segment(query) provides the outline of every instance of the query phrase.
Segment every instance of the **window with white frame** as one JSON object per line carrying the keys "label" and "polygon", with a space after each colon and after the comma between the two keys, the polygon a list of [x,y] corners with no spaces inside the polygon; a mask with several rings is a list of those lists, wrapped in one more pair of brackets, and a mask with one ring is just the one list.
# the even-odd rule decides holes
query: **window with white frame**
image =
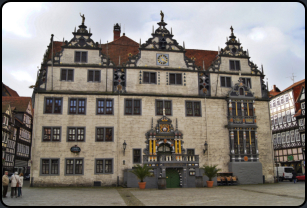
{"label": "window with white frame", "polygon": [[278,114],[274,115],[274,124],[277,125],[278,125],[278,115],[276,115]]}
{"label": "window with white frame", "polygon": [[289,98],[288,94],[285,94],[285,103],[288,103],[289,102]]}
{"label": "window with white frame", "polygon": [[280,122],[278,122],[280,126],[282,123],[282,114],[280,113],[278,113],[278,120]]}
{"label": "window with white frame", "polygon": [[280,104],[283,105],[284,103],[284,98],[283,94],[280,98]]}
{"label": "window with white frame", "polygon": [[291,117],[290,110],[287,110],[286,112],[287,118],[287,122],[290,123],[291,121]]}
{"label": "window with white frame", "polygon": [[300,141],[300,134],[298,130],[299,129],[295,129],[295,131],[296,141]]}
{"label": "window with white frame", "polygon": [[283,132],[282,134],[281,132],[282,143],[283,145],[286,141],[285,140],[285,132]]}
{"label": "window with white frame", "polygon": [[291,109],[291,115],[292,121],[296,121],[296,118],[294,117],[295,113],[295,110],[293,109]]}
{"label": "window with white frame", "polygon": [[289,145],[290,141],[290,134],[288,130],[286,133],[286,143],[288,143]]}
{"label": "window with white frame", "polygon": [[280,106],[280,100],[279,96],[276,100],[276,105],[279,106]]}
{"label": "window with white frame", "polygon": [[290,132],[291,142],[295,142],[295,137],[294,130],[291,130]]}

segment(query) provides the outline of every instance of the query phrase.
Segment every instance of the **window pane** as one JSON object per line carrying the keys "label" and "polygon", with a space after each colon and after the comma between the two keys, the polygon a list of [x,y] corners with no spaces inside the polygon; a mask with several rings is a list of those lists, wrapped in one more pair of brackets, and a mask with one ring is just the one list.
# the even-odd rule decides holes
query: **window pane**
{"label": "window pane", "polygon": [[176,84],[182,84],[182,75],[180,74],[176,74]]}
{"label": "window pane", "polygon": [[225,81],[226,77],[221,77],[221,85],[222,87],[226,87],[226,85]]}
{"label": "window pane", "polygon": [[51,137],[51,128],[44,128],[44,136],[43,140],[46,141],[50,141]]}
{"label": "window pane", "polygon": [[97,160],[96,163],[96,173],[103,173],[103,160]]}
{"label": "window pane", "polygon": [[95,79],[93,77],[94,71],[90,70],[89,69],[88,80],[88,81],[92,81]]}
{"label": "window pane", "polygon": [[163,101],[157,101],[157,115],[163,115]]}
{"label": "window pane", "polygon": [[77,100],[76,99],[72,99],[70,100],[70,104],[69,113],[72,114],[76,114],[76,110],[77,106],[76,108],[77,104]]}
{"label": "window pane", "polygon": [[141,160],[140,150],[133,150],[133,162],[136,163],[140,163],[141,162],[140,158]]}
{"label": "window pane", "polygon": [[186,102],[186,106],[187,116],[193,116],[193,113],[192,102]]}
{"label": "window pane", "polygon": [[150,83],[156,83],[156,73],[150,73]]}
{"label": "window pane", "polygon": [[43,160],[42,161],[42,174],[49,174],[49,159],[45,159]]}
{"label": "window pane", "polygon": [[165,101],[165,115],[171,115],[171,101]]}
{"label": "window pane", "polygon": [[100,71],[95,71],[95,81],[98,82],[100,81]]}
{"label": "window pane", "polygon": [[112,160],[105,160],[105,173],[112,173]]}
{"label": "window pane", "polygon": [[69,135],[68,141],[69,140],[70,141],[74,141],[75,139],[75,129],[74,128],[70,128],[68,129]]}
{"label": "window pane", "polygon": [[82,52],[82,62],[87,62],[87,52]]}
{"label": "window pane", "polygon": [[230,61],[230,70],[235,70],[235,68],[234,61]]}
{"label": "window pane", "polygon": [[77,140],[80,141],[84,141],[84,128],[77,128]]}
{"label": "window pane", "polygon": [[58,160],[51,160],[51,174],[58,174]]}
{"label": "window pane", "polygon": [[194,102],[194,115],[196,116],[200,116],[200,103],[198,102]]}
{"label": "window pane", "polygon": [[236,69],[237,71],[240,70],[240,62],[239,61],[235,61],[236,65]]}
{"label": "window pane", "polygon": [[170,74],[170,84],[175,84],[175,74]]}
{"label": "window pane", "polygon": [[53,99],[51,98],[47,98],[46,100],[45,113],[52,113],[52,111]]}
{"label": "window pane", "polygon": [[60,137],[60,128],[54,128],[53,131],[53,140],[55,141],[59,141]]}
{"label": "window pane", "polygon": [[128,114],[132,114],[132,100],[126,100],[126,106],[125,113]]}
{"label": "window pane", "polygon": [[97,114],[104,114],[104,101],[102,100],[98,100],[97,103]]}
{"label": "window pane", "polygon": [[83,167],[82,163],[82,159],[76,159],[75,170],[75,174],[82,174],[82,165]]}
{"label": "window pane", "polygon": [[62,69],[61,77],[61,81],[62,80],[66,81],[66,76],[67,70],[66,69]]}
{"label": "window pane", "polygon": [[113,140],[112,135],[113,137],[112,130],[114,129],[110,128],[106,128],[106,137],[105,141],[112,141]]}
{"label": "window pane", "polygon": [[81,55],[80,52],[75,52],[75,62],[80,62],[81,59],[80,58]]}
{"label": "window pane", "polygon": [[149,83],[149,72],[144,72],[143,75],[143,83]]}
{"label": "window pane", "polygon": [[74,160],[73,159],[69,159],[67,160],[66,161],[66,174],[73,174],[73,172]]}
{"label": "window pane", "polygon": [[106,114],[112,114],[113,112],[113,101],[111,100],[107,100],[106,103]]}
{"label": "window pane", "polygon": [[134,100],[134,114],[136,115],[140,115],[140,100]]}
{"label": "window pane", "polygon": [[73,81],[73,70],[68,70],[68,76],[67,80],[72,81]]}
{"label": "window pane", "polygon": [[104,139],[104,128],[97,128],[97,138],[96,136],[97,140],[98,141],[103,141]]}
{"label": "window pane", "polygon": [[85,99],[79,99],[78,102],[78,114],[85,114]]}
{"label": "window pane", "polygon": [[226,77],[226,87],[231,87],[231,77]]}
{"label": "window pane", "polygon": [[61,104],[61,99],[55,99],[54,113],[61,113],[61,108],[62,102]]}

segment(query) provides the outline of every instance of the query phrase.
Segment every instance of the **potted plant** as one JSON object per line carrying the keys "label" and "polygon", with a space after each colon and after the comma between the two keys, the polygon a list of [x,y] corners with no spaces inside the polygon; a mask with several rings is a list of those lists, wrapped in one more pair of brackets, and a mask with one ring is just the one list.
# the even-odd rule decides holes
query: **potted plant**
{"label": "potted plant", "polygon": [[142,181],[147,177],[152,175],[152,173],[150,171],[151,168],[148,168],[147,164],[144,164],[142,167],[141,165],[133,166],[136,168],[131,171],[129,171],[136,175],[139,180],[140,178],[139,187],[141,189],[145,189],[146,183],[146,182]]}
{"label": "potted plant", "polygon": [[207,182],[207,186],[208,188],[213,187],[213,183],[212,178],[217,176],[217,172],[221,170],[222,169],[216,169],[217,165],[213,165],[207,166],[208,165],[203,165],[202,169],[204,169],[205,173],[204,171],[204,175],[206,175],[209,179],[209,180],[205,182]]}

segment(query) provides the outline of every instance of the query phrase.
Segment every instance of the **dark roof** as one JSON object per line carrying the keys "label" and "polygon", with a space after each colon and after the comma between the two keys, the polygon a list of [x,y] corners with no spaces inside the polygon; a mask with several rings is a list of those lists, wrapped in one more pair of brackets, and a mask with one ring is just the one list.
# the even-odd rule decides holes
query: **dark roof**
{"label": "dark roof", "polygon": [[15,107],[17,112],[26,112],[27,108],[29,104],[30,101],[31,103],[31,97],[12,97],[2,96],[2,103],[10,103],[10,104],[12,108]]}
{"label": "dark roof", "polygon": [[3,87],[7,90],[11,97],[19,97],[18,93],[3,83],[2,82],[2,87]]}

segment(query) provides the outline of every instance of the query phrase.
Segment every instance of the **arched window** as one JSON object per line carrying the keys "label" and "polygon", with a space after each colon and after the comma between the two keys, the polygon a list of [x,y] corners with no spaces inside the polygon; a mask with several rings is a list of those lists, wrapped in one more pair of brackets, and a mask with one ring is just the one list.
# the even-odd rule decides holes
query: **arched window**
{"label": "arched window", "polygon": [[170,148],[169,144],[161,144],[158,148],[158,153],[170,153],[171,152],[171,148]]}
{"label": "arched window", "polygon": [[240,95],[244,95],[244,91],[243,88],[240,88]]}

